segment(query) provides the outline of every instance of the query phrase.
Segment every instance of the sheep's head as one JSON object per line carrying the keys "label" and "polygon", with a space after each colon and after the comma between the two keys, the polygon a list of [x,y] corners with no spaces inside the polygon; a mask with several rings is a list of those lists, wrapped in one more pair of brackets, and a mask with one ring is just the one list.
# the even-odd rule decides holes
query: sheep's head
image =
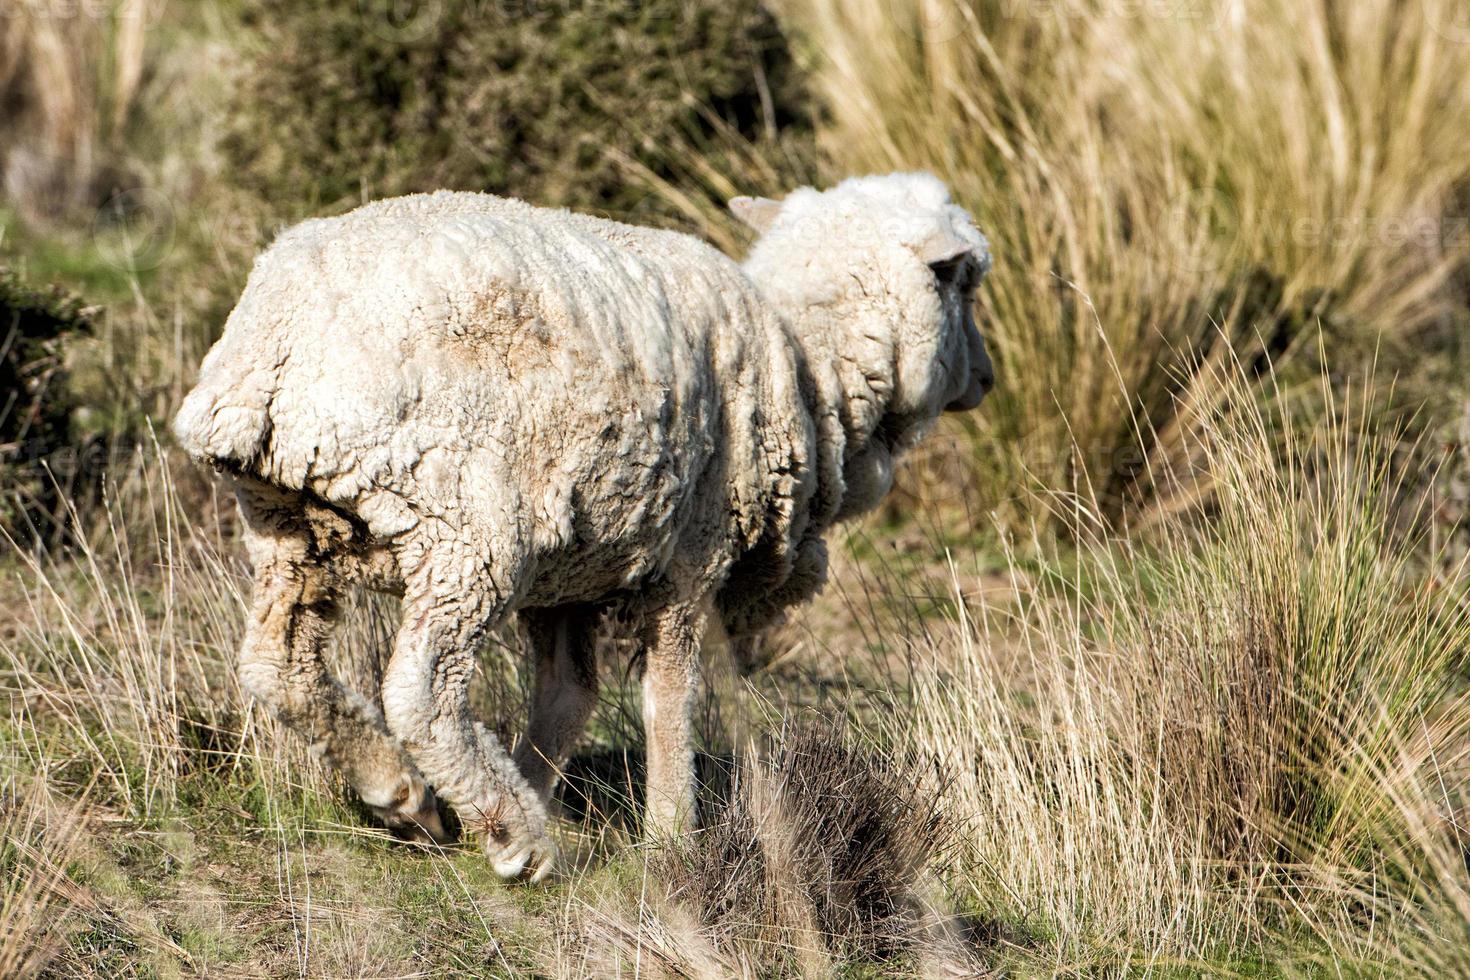
{"label": "sheep's head", "polygon": [[888,450],[901,450],[912,444],[943,410],[960,411],[976,407],[994,382],[992,366],[973,316],[973,293],[991,264],[987,242],[964,210],[951,202],[945,185],[929,174],[896,174],[848,179],[825,193],[803,187],[782,200],[734,198],[731,210],[761,234],[744,267],[769,298],[788,315],[808,355],[833,358],[839,365],[844,421],[853,437],[883,442]]}
{"label": "sheep's head", "polygon": [[993,369],[973,317],[973,293],[990,264],[987,242],[940,181],[925,173],[852,178],[825,192],[803,187],[781,200],[735,198],[730,209],[761,234],[743,267],[768,300],[787,317],[819,397],[840,416],[845,435],[841,449],[842,484],[838,519],[872,508],[891,485],[893,456],[913,445],[943,411],[975,408],[993,383]]}

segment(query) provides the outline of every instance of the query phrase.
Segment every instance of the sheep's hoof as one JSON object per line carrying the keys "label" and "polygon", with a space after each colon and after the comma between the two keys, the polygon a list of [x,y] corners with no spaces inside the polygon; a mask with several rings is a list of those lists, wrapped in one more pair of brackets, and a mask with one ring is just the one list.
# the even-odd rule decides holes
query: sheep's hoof
{"label": "sheep's hoof", "polygon": [[484,838],[484,849],[494,871],[502,879],[533,884],[540,882],[548,875],[555,861],[556,849],[550,839],[544,837],[531,841],[508,841],[502,844],[490,836]]}

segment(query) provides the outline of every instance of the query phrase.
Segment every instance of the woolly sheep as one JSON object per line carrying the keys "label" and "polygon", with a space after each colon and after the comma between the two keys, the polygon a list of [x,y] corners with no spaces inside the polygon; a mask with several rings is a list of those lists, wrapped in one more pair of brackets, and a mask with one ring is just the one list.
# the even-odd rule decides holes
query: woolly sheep
{"label": "woolly sheep", "polygon": [[[889,488],[894,456],[914,443],[942,411],[974,408],[994,381],[972,314],[972,292],[990,263],[985,239],[932,175],[897,174],[850,179],[825,192],[803,187],[781,200],[734,198],[731,210],[760,234],[743,267],[695,238],[479,194],[442,192],[387,200],[293,227],[263,253],[173,426],[184,448],[232,476],[255,574],[254,596],[239,666],[241,682],[348,779],[364,801],[397,833],[443,840],[435,792],[479,835],[497,874],[539,881],[552,864],[546,807],[558,771],[596,703],[595,629],[610,610],[642,644],[644,711],[648,740],[646,825],[654,835],[674,833],[693,813],[690,709],[707,615],[736,639],[753,635],[821,587],[827,562],[822,536],[835,522],[872,508]],[[376,705],[332,677],[321,658],[341,590],[352,582],[402,595],[403,616]],[[479,640],[515,613],[523,622],[536,665],[528,731],[512,755],[469,713],[467,693]]]}

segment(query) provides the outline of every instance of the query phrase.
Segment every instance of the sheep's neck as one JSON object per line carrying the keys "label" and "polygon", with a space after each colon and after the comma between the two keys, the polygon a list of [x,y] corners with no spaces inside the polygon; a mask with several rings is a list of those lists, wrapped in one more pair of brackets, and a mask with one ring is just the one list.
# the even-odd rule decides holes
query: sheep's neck
{"label": "sheep's neck", "polygon": [[804,405],[815,425],[817,444],[813,449],[818,485],[817,496],[822,503],[813,515],[820,529],[872,508],[890,487],[892,463],[889,448],[875,435],[882,410],[862,368],[839,348],[841,332],[832,326],[843,318],[840,310],[827,307],[801,310],[786,316],[788,338],[796,355]]}

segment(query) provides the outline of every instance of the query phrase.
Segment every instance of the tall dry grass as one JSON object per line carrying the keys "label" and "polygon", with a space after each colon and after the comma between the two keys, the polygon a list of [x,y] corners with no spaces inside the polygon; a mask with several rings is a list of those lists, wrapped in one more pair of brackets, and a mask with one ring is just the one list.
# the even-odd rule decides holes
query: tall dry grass
{"label": "tall dry grass", "polygon": [[1355,413],[1300,427],[1255,403],[1246,376],[1212,378],[1227,394],[1223,410],[1185,417],[1202,467],[1206,514],[1171,516],[1149,532],[1120,537],[1096,522],[1096,507],[1079,505],[1081,551],[1070,574],[1037,577],[1012,563],[1009,600],[974,604],[959,596],[953,631],[919,645],[910,711],[891,715],[889,739],[919,746],[943,768],[949,815],[968,829],[963,855],[948,878],[965,906],[1016,925],[1059,964],[1154,967],[1181,962],[1267,962],[1317,947],[1325,958],[1374,970],[1407,949],[1396,965],[1415,975],[1434,975],[1466,928],[1462,826],[1470,722],[1461,678],[1470,640],[1463,565],[1440,588],[1401,511],[1412,506],[1400,447]]}
{"label": "tall dry grass", "polygon": [[[1437,579],[1416,542],[1400,446],[1347,406],[1326,422],[1292,419],[1254,399],[1250,375],[1216,377],[1224,407],[1188,417],[1197,469],[1160,478],[1197,483],[1198,508],[1124,535],[1112,530],[1085,496],[1074,500],[1075,557],[1034,542],[973,595],[972,555],[954,555],[956,595],[928,594],[901,576],[844,583],[851,608],[827,613],[829,651],[802,654],[829,709],[857,720],[855,749],[810,751],[781,738],[741,769],[734,800],[683,853],[660,856],[617,827],[569,827],[570,879],[560,905],[520,917],[560,937],[540,954],[553,974],[606,968],[610,973],[769,968],[811,977],[889,956],[891,970],[925,970],[920,954],[942,952],[950,963],[991,960],[1030,969],[1203,969],[1252,962],[1337,962],[1422,976],[1461,966],[1455,942],[1470,935],[1461,825],[1469,734],[1460,674],[1470,638],[1463,574]],[[3,732],[7,778],[141,827],[215,820],[219,809],[300,848],[303,827],[362,834],[371,823],[341,806],[345,791],[291,736],[242,697],[231,670],[249,579],[232,541],[229,508],[197,485],[180,488],[168,456],[155,453],[118,476],[101,518],[69,554],[12,552],[6,592],[23,612],[0,638],[0,688],[11,707]],[[790,680],[741,688],[728,712],[754,739],[804,705],[813,688]],[[379,605],[356,605],[333,658],[364,689],[393,624]],[[16,910],[36,896],[72,894],[58,862],[20,852]],[[16,914],[17,930],[40,938],[48,917]],[[142,938],[174,956],[156,924],[138,918]],[[486,920],[483,940],[500,943],[502,925]],[[127,934],[132,919],[112,917],[103,926]],[[916,835],[903,821],[934,812]]]}
{"label": "tall dry grass", "polygon": [[[487,889],[461,879],[453,857],[406,873],[453,878],[491,948],[533,918],[540,968],[549,974],[827,975],[890,951],[864,930],[891,928],[909,947],[877,970],[915,969],[914,939],[969,937],[968,954],[1024,973],[1262,971],[1444,976],[1470,972],[1470,886],[1463,833],[1468,735],[1462,678],[1469,639],[1463,563],[1431,574],[1436,552],[1417,533],[1415,455],[1375,421],[1377,398],[1346,382],[1375,351],[1384,363],[1463,322],[1468,235],[1456,224],[1470,178],[1470,44],[1455,35],[1452,0],[1170,4],[1001,0],[783,0],[784,13],[807,39],[824,104],[829,175],[924,166],[944,176],[993,240],[998,264],[980,297],[1002,381],[984,408],[919,463],[910,499],[940,504],[936,535],[900,562],[870,548],[846,557],[831,595],[778,650],[779,683],[721,682],[741,703],[722,717],[759,744],[770,720],[815,700],[856,720],[860,752],[812,769],[775,744],[745,766],[742,789],[693,852],[657,857],[619,828],[578,827],[565,893],[481,917]],[[173,820],[280,838],[284,904],[303,973],[314,963],[310,878],[291,880],[291,850],[308,851],[303,826],[363,833],[336,780],[241,694],[231,669],[249,588],[228,506],[152,446],[114,466],[107,499],[66,551],[5,548],[0,663],[3,866],[14,874],[0,906],[0,973],[32,971],[67,942],[58,912],[75,898],[65,826],[92,812],[129,828]],[[116,17],[122,1],[108,18],[80,24],[0,18],[0,88],[30,92],[45,72],[54,117],[15,115],[15,143],[69,154],[56,178],[73,190],[92,182],[139,92],[138,41]],[[173,299],[156,306],[130,264],[126,303],[105,322],[100,361],[155,416],[177,400],[210,326],[190,313],[214,303],[259,231],[180,230]],[[898,836],[888,916],[844,920],[862,876],[831,842],[858,835],[884,781],[904,780],[909,811],[938,805],[948,832],[942,860]],[[779,189],[793,173],[783,161],[740,155],[743,177],[691,157],[675,181],[624,168],[729,250],[741,241],[710,197]],[[365,688],[393,623],[383,605],[355,605],[334,657]],[[615,749],[637,742],[636,710],[610,699],[599,734]],[[171,932],[113,915],[97,925],[173,953]],[[12,205],[48,207],[44,183],[6,192]],[[913,563],[931,579],[945,554],[955,588],[916,585]],[[999,557],[948,546],[995,537],[1005,542]],[[486,678],[517,704],[502,670]],[[164,106],[156,124],[197,111]],[[1315,370],[1320,340],[1332,383]]]}
{"label": "tall dry grass", "polygon": [[0,17],[0,96],[8,107],[0,126],[0,165],[6,202],[34,222],[47,223],[79,213],[89,216],[127,161],[126,136],[148,62],[149,31],[157,22],[160,0],[115,0],[106,4],[60,2],[56,0],[15,0]]}
{"label": "tall dry grass", "polygon": [[[185,466],[176,471],[189,485],[181,493],[171,457],[156,446],[122,457],[110,471],[105,502],[97,515],[71,515],[75,544],[47,549],[8,543],[6,595],[14,615],[0,639],[0,691],[18,713],[6,731],[45,733],[13,742],[21,770],[86,773],[96,801],[143,821],[168,816],[200,776],[263,792],[265,797],[333,793],[331,777],[268,716],[248,703],[234,675],[233,660],[249,598],[249,571],[228,530],[233,523],[233,501]],[[356,605],[344,626],[337,664],[353,680],[371,676],[389,630],[379,606]]]}
{"label": "tall dry grass", "polygon": [[1224,345],[1283,356],[1328,326],[1333,370],[1355,372],[1364,353],[1414,350],[1426,333],[1465,323],[1464,279],[1470,248],[1463,207],[1470,174],[1469,44],[1453,31],[1453,2],[1208,0],[1198,3],[1029,2],[1025,0],[784,0],[780,7],[811,41],[818,88],[831,115],[825,141],[836,174],[925,167],[944,177],[992,240],[997,264],[981,295],[982,319],[998,363],[999,388],[972,421],[975,451],[966,475],[985,489],[980,499],[1014,529],[1030,521],[1017,486],[1070,490],[1089,484],[1115,514],[1149,504],[1154,492],[1142,454],[1173,454],[1185,437],[1175,422],[1183,404],[1218,397],[1194,365]]}
{"label": "tall dry grass", "polygon": [[78,849],[79,816],[86,811],[86,794],[58,801],[42,774],[22,780],[7,769],[0,777],[0,869],[4,870],[5,884],[0,889],[0,975],[24,979],[41,974],[63,948],[72,899],[67,866]]}

